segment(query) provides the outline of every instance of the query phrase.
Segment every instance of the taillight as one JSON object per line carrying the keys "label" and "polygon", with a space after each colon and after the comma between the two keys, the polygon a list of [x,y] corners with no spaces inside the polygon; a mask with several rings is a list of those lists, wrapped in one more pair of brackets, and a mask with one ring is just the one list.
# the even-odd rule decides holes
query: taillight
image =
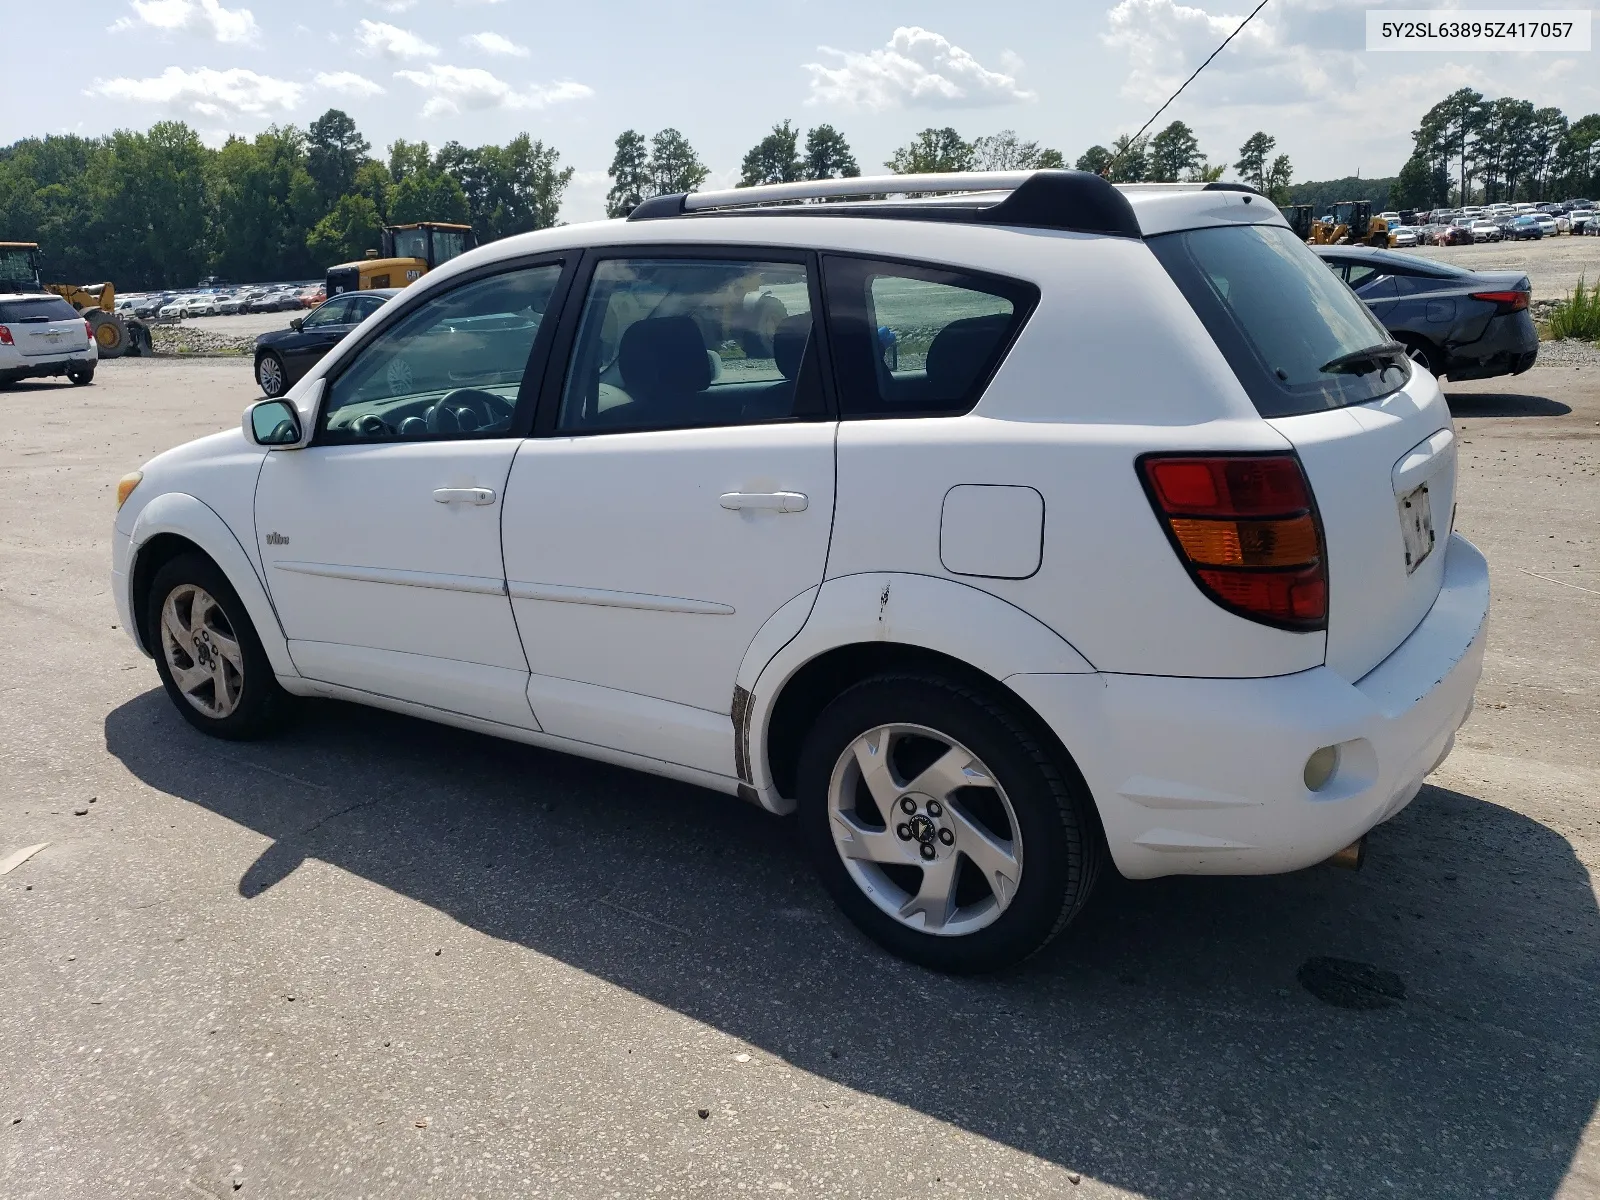
{"label": "taillight", "polygon": [[93,329],[88,319],[84,319],[84,324],[85,332],[89,342],[93,343],[95,339]]}
{"label": "taillight", "polygon": [[1497,315],[1510,313],[1526,309],[1530,301],[1530,293],[1523,291],[1489,291],[1469,294],[1473,299],[1495,303],[1497,307]]}
{"label": "taillight", "polygon": [[1199,587],[1221,606],[1248,618],[1287,629],[1310,630],[1326,628],[1327,580],[1321,525],[1302,466],[1294,454],[1148,455],[1139,460],[1139,469],[1153,507],[1163,521],[1172,544]]}
{"label": "taillight", "polygon": [[13,335],[7,326],[0,324],[0,345],[14,345]]}

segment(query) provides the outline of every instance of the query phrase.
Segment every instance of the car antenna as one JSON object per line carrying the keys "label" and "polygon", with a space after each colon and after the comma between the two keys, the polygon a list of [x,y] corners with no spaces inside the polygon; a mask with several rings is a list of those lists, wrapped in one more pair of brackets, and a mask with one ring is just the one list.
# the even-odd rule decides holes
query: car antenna
{"label": "car antenna", "polygon": [[1156,111],[1127,143],[1122,151],[1100,173],[1109,179],[1115,168],[1137,143],[1139,138],[1205,68],[1250,22],[1271,0],[1261,0],[1235,29],[1200,65]]}

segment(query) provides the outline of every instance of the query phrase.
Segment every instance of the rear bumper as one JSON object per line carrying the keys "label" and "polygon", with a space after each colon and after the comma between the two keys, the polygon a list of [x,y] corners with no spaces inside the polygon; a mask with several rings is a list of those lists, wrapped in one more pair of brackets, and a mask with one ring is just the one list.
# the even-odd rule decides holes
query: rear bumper
{"label": "rear bumper", "polygon": [[1491,318],[1478,341],[1448,347],[1443,373],[1452,381],[1521,373],[1533,366],[1537,358],[1539,344],[1537,330],[1529,313],[1524,311]]}
{"label": "rear bumper", "polygon": [[[1112,675],[1014,675],[1006,682],[1050,723],[1074,756],[1097,803],[1113,859],[1125,877],[1146,878],[1172,874],[1263,874],[1290,871],[1318,863],[1405,807],[1453,745],[1454,734],[1469,714],[1482,665],[1489,598],[1487,564],[1475,547],[1457,534],[1449,539],[1443,587],[1430,612],[1408,638],[1364,678],[1351,684],[1327,667],[1275,678],[1226,680]],[[1339,767],[1326,785],[1314,794],[1303,783],[1304,764],[1315,749],[1339,746]]]}
{"label": "rear bumper", "polygon": [[71,370],[94,367],[98,361],[98,353],[94,347],[90,346],[71,352],[41,356],[24,356],[16,353],[0,355],[0,378],[12,381],[28,378],[58,376],[64,376]]}

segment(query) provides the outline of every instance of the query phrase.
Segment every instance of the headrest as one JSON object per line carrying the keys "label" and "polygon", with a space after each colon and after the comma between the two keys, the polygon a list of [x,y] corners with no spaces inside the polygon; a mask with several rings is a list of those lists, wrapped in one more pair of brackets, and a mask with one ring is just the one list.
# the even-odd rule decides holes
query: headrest
{"label": "headrest", "polygon": [[626,330],[621,341],[618,361],[624,386],[634,396],[643,398],[678,395],[703,391],[711,383],[712,371],[703,336],[696,322],[689,315],[641,319]]}
{"label": "headrest", "polygon": [[811,329],[811,314],[804,313],[788,317],[779,323],[773,335],[772,352],[777,366],[785,379],[793,381],[797,378],[806,349]]}
{"label": "headrest", "polygon": [[956,400],[968,392],[991,357],[1012,321],[1008,313],[954,320],[937,334],[929,347],[926,358],[926,372],[930,387],[940,399]]}

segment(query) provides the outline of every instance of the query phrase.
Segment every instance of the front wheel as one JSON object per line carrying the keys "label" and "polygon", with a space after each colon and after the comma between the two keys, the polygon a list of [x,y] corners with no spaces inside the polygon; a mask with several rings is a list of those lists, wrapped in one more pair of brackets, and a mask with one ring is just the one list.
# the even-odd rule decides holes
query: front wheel
{"label": "front wheel", "polygon": [[287,701],[241,601],[221,570],[210,559],[198,554],[182,554],[162,566],[153,579],[146,616],[146,644],[154,655],[164,687],[179,712],[196,728],[210,735],[231,740],[249,740],[270,731],[277,724]]}
{"label": "front wheel", "polygon": [[1076,779],[1009,710],[971,688],[936,676],[878,676],[851,687],[828,706],[807,738],[800,762],[800,819],[807,848],[822,881],[846,915],[868,936],[901,958],[944,972],[982,972],[1015,964],[1038,951],[1082,909],[1098,876],[1103,844],[1090,799]]}
{"label": "front wheel", "polygon": [[255,372],[258,385],[266,397],[275,399],[283,395],[287,388],[286,368],[282,360],[275,352],[266,352],[257,359]]}

